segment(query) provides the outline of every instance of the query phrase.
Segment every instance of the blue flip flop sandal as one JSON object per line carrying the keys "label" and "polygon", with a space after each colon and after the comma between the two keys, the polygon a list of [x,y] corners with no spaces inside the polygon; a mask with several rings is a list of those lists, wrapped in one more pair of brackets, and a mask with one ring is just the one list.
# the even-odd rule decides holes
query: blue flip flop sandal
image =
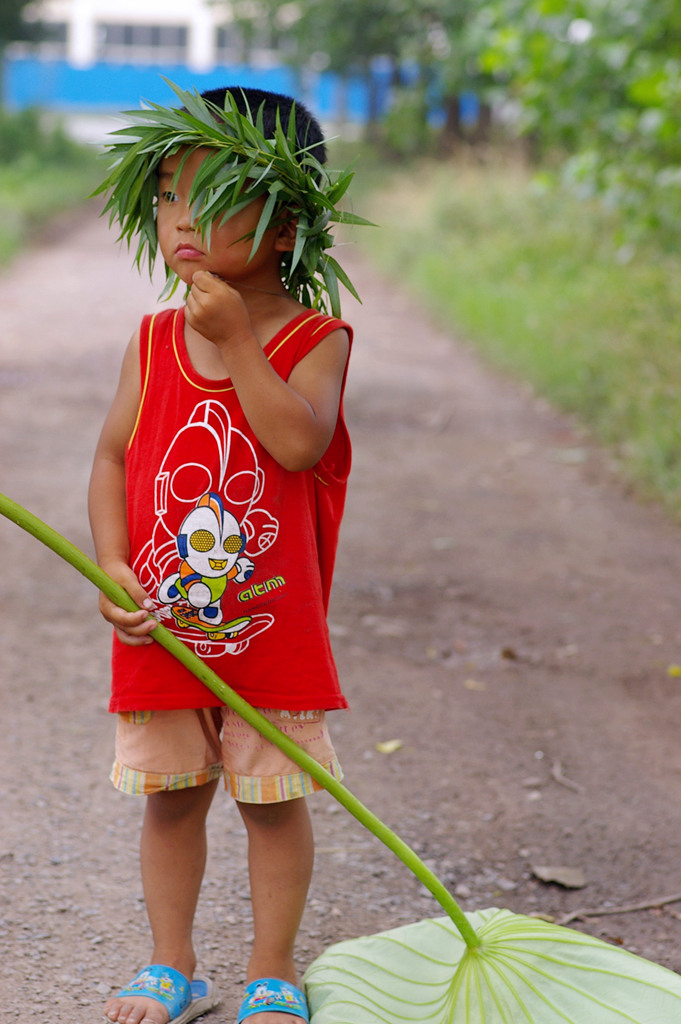
{"label": "blue flip flop sandal", "polygon": [[[220,1000],[217,988],[212,981],[200,978],[190,981],[178,971],[165,965],[150,965],[142,970],[130,983],[117,994],[117,998],[126,997],[147,997],[155,1000],[162,1004],[169,1014],[169,1024],[186,1024],[216,1006]],[[110,1018],[105,1015],[104,1020],[113,1024]]]}
{"label": "blue flip flop sandal", "polygon": [[310,1017],[306,997],[301,989],[285,981],[269,978],[263,978],[250,983],[246,988],[243,1002],[240,1009],[237,1024],[240,1024],[250,1016],[267,1011],[281,1012],[300,1017],[305,1023],[309,1024]]}

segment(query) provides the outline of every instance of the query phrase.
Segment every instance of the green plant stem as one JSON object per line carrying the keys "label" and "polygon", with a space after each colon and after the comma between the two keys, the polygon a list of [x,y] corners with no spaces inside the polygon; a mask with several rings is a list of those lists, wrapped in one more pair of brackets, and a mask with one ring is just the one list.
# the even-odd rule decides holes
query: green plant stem
{"label": "green plant stem", "polygon": [[[401,860],[430,892],[458,929],[467,947],[472,950],[480,946],[480,940],[462,910],[444,885],[409,846],[321,765],[270,722],[214,673],[208,666],[171,632],[159,623],[151,635],[156,641],[173,655],[210,690],[268,740],[274,744],[324,788],[353,816]],[[59,533],[4,494],[0,494],[0,513],[40,541],[71,565],[120,607],[131,611],[140,610],[132,598],[87,556]]]}

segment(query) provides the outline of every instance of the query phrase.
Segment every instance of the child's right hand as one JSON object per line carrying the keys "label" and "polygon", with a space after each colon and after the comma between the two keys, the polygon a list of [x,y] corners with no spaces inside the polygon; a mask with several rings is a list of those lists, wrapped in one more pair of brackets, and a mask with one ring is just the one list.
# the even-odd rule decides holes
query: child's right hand
{"label": "child's right hand", "polygon": [[105,572],[116,582],[123,587],[130,596],[140,607],[140,611],[130,612],[118,606],[105,595],[100,592],[99,603],[100,611],[104,618],[113,625],[116,634],[121,642],[130,646],[138,646],[152,643],[153,639],[149,634],[157,627],[158,621],[149,615],[154,609],[153,601],[142,587],[133,571],[126,563],[116,562],[115,564],[101,565]]}

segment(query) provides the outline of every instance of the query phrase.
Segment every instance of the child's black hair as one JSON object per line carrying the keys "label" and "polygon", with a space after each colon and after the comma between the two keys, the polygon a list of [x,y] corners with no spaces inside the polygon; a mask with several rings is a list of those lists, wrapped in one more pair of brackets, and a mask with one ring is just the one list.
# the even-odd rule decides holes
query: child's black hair
{"label": "child's black hair", "polygon": [[230,86],[205,90],[200,94],[204,99],[224,110],[226,93],[231,94],[240,113],[245,115],[248,111],[255,118],[262,106],[263,132],[266,138],[274,137],[276,127],[277,109],[284,131],[288,130],[291,111],[295,104],[295,124],[296,138],[299,148],[308,150],[320,164],[326,163],[326,149],[322,130],[317,120],[303,104],[286,95],[251,87]]}

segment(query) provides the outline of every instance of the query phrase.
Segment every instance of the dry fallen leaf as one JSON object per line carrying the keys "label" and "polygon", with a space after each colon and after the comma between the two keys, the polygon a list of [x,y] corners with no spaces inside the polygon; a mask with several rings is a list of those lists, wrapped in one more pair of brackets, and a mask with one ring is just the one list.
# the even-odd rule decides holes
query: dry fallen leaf
{"label": "dry fallen leaf", "polygon": [[547,883],[552,882],[567,888],[577,889],[585,887],[587,883],[585,876],[581,869],[567,866],[531,866],[532,873],[540,880]]}
{"label": "dry fallen leaf", "polygon": [[464,681],[464,685],[466,689],[474,691],[482,691],[486,690],[486,683],[476,680],[468,678]]}
{"label": "dry fallen leaf", "polygon": [[379,753],[386,754],[391,754],[397,751],[403,746],[403,742],[399,738],[376,743],[375,748]]}

